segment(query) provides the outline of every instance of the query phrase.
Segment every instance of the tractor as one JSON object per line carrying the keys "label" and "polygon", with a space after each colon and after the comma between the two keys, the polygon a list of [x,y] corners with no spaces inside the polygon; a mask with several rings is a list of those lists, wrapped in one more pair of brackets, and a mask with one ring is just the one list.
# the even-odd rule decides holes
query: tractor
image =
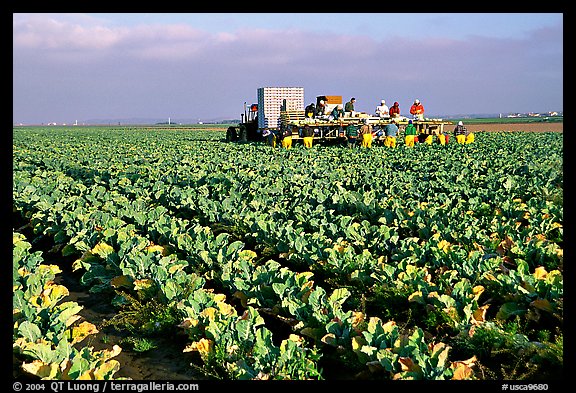
{"label": "tractor", "polygon": [[238,126],[231,126],[227,129],[226,136],[226,142],[238,142],[243,143],[251,141],[257,141],[261,139],[261,135],[258,131],[258,104],[251,104],[248,109],[246,102],[244,104],[244,112],[241,121]]}

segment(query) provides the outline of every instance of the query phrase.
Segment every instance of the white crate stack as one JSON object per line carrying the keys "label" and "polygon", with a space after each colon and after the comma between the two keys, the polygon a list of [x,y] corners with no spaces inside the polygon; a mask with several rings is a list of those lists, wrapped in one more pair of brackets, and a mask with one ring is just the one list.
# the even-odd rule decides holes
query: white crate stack
{"label": "white crate stack", "polygon": [[258,128],[269,128],[274,129],[279,127],[280,123],[280,114],[281,110],[304,110],[304,88],[300,87],[262,87],[258,89]]}

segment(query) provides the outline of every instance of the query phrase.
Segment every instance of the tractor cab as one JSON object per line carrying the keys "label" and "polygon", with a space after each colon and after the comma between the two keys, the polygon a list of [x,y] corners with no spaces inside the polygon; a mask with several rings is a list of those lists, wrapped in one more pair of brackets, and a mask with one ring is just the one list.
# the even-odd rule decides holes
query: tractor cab
{"label": "tractor cab", "polygon": [[245,102],[244,105],[244,113],[241,114],[242,118],[241,122],[237,127],[232,126],[228,128],[226,135],[226,142],[241,142],[256,141],[260,139],[260,135],[258,133],[258,104],[251,104],[248,108]]}

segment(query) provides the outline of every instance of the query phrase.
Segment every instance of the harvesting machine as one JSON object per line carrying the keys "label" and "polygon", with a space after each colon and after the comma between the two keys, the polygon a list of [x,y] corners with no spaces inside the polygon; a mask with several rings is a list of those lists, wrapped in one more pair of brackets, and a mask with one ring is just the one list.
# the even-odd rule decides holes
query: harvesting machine
{"label": "harvesting machine", "polygon": [[[336,106],[342,104],[342,96],[322,95],[316,97],[316,108],[323,100],[326,106],[325,115],[321,116],[310,116],[305,113],[304,102],[304,89],[300,87],[263,87],[258,89],[258,103],[248,106],[244,102],[244,112],[241,123],[237,126],[232,126],[227,129],[226,141],[235,142],[262,141],[263,130],[267,129],[276,133],[282,133],[286,130],[291,130],[293,139],[302,139],[302,130],[306,125],[314,129],[314,139],[320,141],[345,141],[345,127],[350,124],[358,125],[371,124],[375,133],[391,122],[390,118],[376,116],[361,112],[345,112],[344,116],[334,121],[328,114]],[[451,122],[440,119],[414,119],[401,116],[395,119],[401,131],[412,119],[419,133],[436,135],[443,132],[443,127]]]}

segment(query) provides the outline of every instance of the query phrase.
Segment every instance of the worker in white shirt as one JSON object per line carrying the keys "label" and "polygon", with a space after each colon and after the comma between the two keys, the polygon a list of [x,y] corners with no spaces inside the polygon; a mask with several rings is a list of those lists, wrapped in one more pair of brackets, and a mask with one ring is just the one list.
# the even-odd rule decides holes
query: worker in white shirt
{"label": "worker in white shirt", "polygon": [[375,112],[376,112],[376,116],[383,118],[388,118],[389,116],[389,109],[385,102],[385,100],[381,100],[381,104],[377,106]]}

